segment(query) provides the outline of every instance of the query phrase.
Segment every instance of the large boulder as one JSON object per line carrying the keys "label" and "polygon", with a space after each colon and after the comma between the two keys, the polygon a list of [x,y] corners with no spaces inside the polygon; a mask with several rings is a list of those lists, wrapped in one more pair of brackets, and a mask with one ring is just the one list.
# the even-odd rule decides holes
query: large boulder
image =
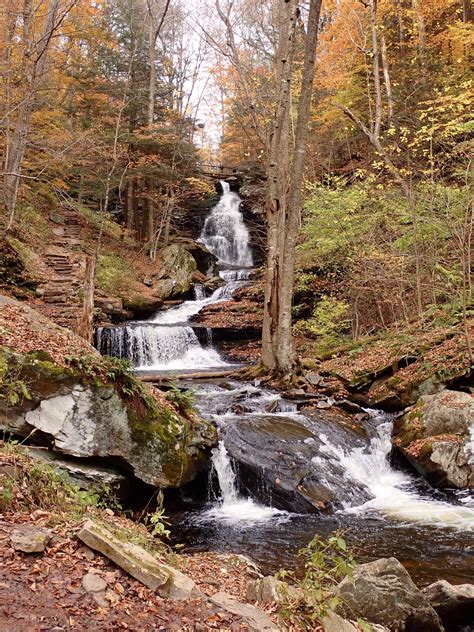
{"label": "large boulder", "polygon": [[175,240],[175,243],[187,250],[192,256],[196,262],[198,271],[208,276],[212,276],[216,271],[217,258],[208,249],[204,244],[192,239],[181,238]]}
{"label": "large boulder", "polygon": [[156,294],[162,299],[182,297],[188,293],[192,286],[193,274],[197,268],[196,261],[186,248],[177,244],[173,244],[161,250],[159,254],[160,262],[160,267],[155,277],[158,282],[156,286]]}
{"label": "large boulder", "polygon": [[[347,415],[338,411],[314,411],[311,418],[301,416],[297,418],[269,415],[242,415],[227,421],[221,433],[228,453],[237,464],[240,481],[247,493],[253,496],[257,495],[262,502],[281,509],[302,513],[331,510],[340,507],[345,502],[359,504],[371,498],[370,491],[356,481],[347,479],[347,473],[339,458],[338,449],[348,450],[353,447],[366,445],[366,439],[345,423]],[[234,406],[238,406],[240,402],[235,402]]]}
{"label": "large boulder", "polygon": [[[216,431],[210,424],[197,418],[190,420],[179,415],[166,401],[130,375],[124,389],[104,382],[90,366],[89,372],[61,367],[42,353],[18,354],[0,346],[0,389],[5,390],[16,388],[9,383],[12,375],[18,385],[24,384],[26,397],[0,398],[0,428],[17,436],[28,437],[31,442],[50,447],[56,452],[78,458],[99,458],[104,463],[118,464],[146,483],[160,487],[178,487],[192,480],[199,471],[207,466],[209,450],[216,442]],[[122,378],[115,369],[115,380],[119,385]]]}
{"label": "large boulder", "polygon": [[360,566],[355,569],[353,577],[344,579],[337,588],[337,593],[342,602],[341,609],[351,618],[359,618],[388,627],[393,632],[442,632],[444,628],[440,618],[423,594],[416,586],[405,569],[396,558],[383,558]]}
{"label": "large boulder", "polygon": [[471,438],[474,434],[474,396],[468,393],[446,389],[439,393],[421,397],[411,409],[394,423],[392,439],[394,445],[434,487],[474,488],[474,460],[471,453]]}
{"label": "large boulder", "polygon": [[456,626],[467,624],[474,622],[474,584],[453,585],[444,580],[440,580],[424,588],[422,592],[426,598],[441,618],[447,629]]}

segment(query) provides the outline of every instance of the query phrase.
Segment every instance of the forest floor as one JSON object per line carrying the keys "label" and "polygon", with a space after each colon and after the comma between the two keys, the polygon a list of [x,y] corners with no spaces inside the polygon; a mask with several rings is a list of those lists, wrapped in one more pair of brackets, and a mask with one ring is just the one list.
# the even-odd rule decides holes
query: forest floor
{"label": "forest floor", "polygon": [[[223,591],[244,603],[247,583],[256,577],[255,565],[241,556],[207,553],[188,555],[178,554],[154,540],[144,526],[108,509],[82,507],[82,515],[69,511],[51,498],[43,498],[39,480],[34,483],[29,479],[17,480],[12,493],[0,506],[0,632],[101,631],[130,630],[136,632],[159,630],[187,632],[212,630],[237,631],[249,629],[239,616],[231,614],[206,600],[205,596]],[[179,569],[194,581],[201,595],[182,601],[164,599],[130,576],[105,557],[82,544],[75,536],[84,520],[91,517],[126,532],[128,541],[147,542],[158,551],[158,558]],[[26,526],[48,529],[53,536],[44,552],[28,554],[15,551],[9,539],[14,529]],[[22,467],[33,467],[19,449],[6,448],[0,441],[0,488],[5,489],[6,481],[15,476]],[[82,586],[82,578],[90,572],[107,582],[107,594],[100,604]]]}

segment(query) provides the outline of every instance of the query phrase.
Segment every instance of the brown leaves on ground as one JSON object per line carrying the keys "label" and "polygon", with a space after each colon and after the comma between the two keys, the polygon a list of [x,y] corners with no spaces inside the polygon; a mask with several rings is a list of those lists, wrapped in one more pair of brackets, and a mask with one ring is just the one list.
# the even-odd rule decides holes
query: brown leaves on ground
{"label": "brown leaves on ground", "polygon": [[26,305],[15,301],[11,303],[0,302],[0,346],[8,347],[19,353],[25,354],[33,351],[44,350],[61,366],[65,366],[65,356],[69,354],[79,355],[84,354],[93,354],[98,355],[94,347],[84,340],[70,331],[56,325],[51,321]]}
{"label": "brown leaves on ground", "polygon": [[[436,374],[442,382],[463,374],[469,370],[469,360],[466,342],[466,336],[461,324],[453,327],[421,328],[413,328],[410,332],[394,333],[378,340],[365,343],[361,341],[360,348],[350,352],[344,352],[322,363],[321,367],[323,371],[338,375],[347,382],[355,382],[367,375],[380,373],[388,369],[396,376],[394,380],[381,382],[370,390],[370,397],[381,398],[390,394],[391,389],[401,393],[407,388],[420,383]],[[474,318],[468,322],[468,334],[471,340],[474,339]],[[403,362],[406,357],[412,358],[411,364]]]}
{"label": "brown leaves on ground", "polygon": [[[78,517],[64,512],[62,507],[55,507],[53,497],[46,508],[32,510],[31,505],[22,503],[25,491],[20,483],[14,485],[13,491],[16,501],[5,505],[0,516],[0,632],[44,632],[58,627],[71,632],[128,630],[138,632],[162,630],[180,632],[218,630],[235,632],[248,629],[238,617],[221,610],[200,596],[180,602],[163,599],[124,572],[103,556],[92,551],[74,537],[79,527]],[[238,600],[244,598],[246,583],[251,579],[254,568],[241,556],[204,553],[195,555],[173,555],[167,562],[176,565],[196,582],[198,588],[207,596],[224,589]],[[14,551],[10,543],[11,532],[24,525],[48,528],[53,536],[45,552],[38,555],[27,555]],[[142,545],[147,538],[152,549],[155,543],[144,526],[106,510],[88,509],[85,514],[105,522],[111,529],[125,534],[128,540],[135,538]],[[0,451],[0,488],[8,478],[16,481],[19,468],[31,467],[31,459],[16,449]],[[100,606],[82,586],[82,578],[88,573],[96,574],[107,583],[106,606]],[[162,560],[168,555],[162,546],[159,556]]]}
{"label": "brown leaves on ground", "polygon": [[193,321],[204,326],[216,328],[225,328],[243,330],[253,329],[260,330],[262,325],[263,313],[261,307],[250,301],[236,301],[232,300],[221,303],[212,304],[205,307],[203,309]]}

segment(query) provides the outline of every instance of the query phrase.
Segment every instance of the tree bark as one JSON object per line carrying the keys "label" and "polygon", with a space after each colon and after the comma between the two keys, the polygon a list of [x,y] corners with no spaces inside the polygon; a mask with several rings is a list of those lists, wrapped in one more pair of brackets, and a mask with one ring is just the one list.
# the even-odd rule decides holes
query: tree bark
{"label": "tree bark", "polygon": [[83,308],[80,320],[77,327],[77,332],[79,336],[92,343],[93,335],[94,303],[95,270],[96,270],[97,255],[87,256],[84,283],[84,287]]}
{"label": "tree bark", "polygon": [[283,39],[278,52],[277,80],[280,85],[277,113],[272,131],[268,169],[269,179],[268,227],[269,237],[262,345],[262,363],[268,368],[280,374],[292,373],[296,363],[292,333],[292,305],[294,278],[295,252],[301,218],[301,192],[312,97],[321,0],[311,0],[305,44],[304,63],[297,114],[294,149],[290,166],[288,156],[290,148],[289,138],[291,98],[290,94],[296,31],[298,19],[298,3],[283,2],[282,14],[288,26],[282,30]]}

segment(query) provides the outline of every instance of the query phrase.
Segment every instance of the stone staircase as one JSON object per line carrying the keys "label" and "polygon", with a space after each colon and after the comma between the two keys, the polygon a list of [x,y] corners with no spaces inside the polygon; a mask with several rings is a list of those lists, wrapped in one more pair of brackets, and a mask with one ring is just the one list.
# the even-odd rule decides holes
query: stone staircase
{"label": "stone staircase", "polygon": [[79,252],[81,225],[76,213],[70,209],[62,209],[61,216],[65,223],[52,230],[56,237],[44,257],[48,272],[46,281],[39,289],[39,295],[42,300],[42,304],[38,305],[37,309],[56,323],[60,325],[74,330],[82,309],[82,304],[78,291],[83,282],[84,272],[84,255]]}

